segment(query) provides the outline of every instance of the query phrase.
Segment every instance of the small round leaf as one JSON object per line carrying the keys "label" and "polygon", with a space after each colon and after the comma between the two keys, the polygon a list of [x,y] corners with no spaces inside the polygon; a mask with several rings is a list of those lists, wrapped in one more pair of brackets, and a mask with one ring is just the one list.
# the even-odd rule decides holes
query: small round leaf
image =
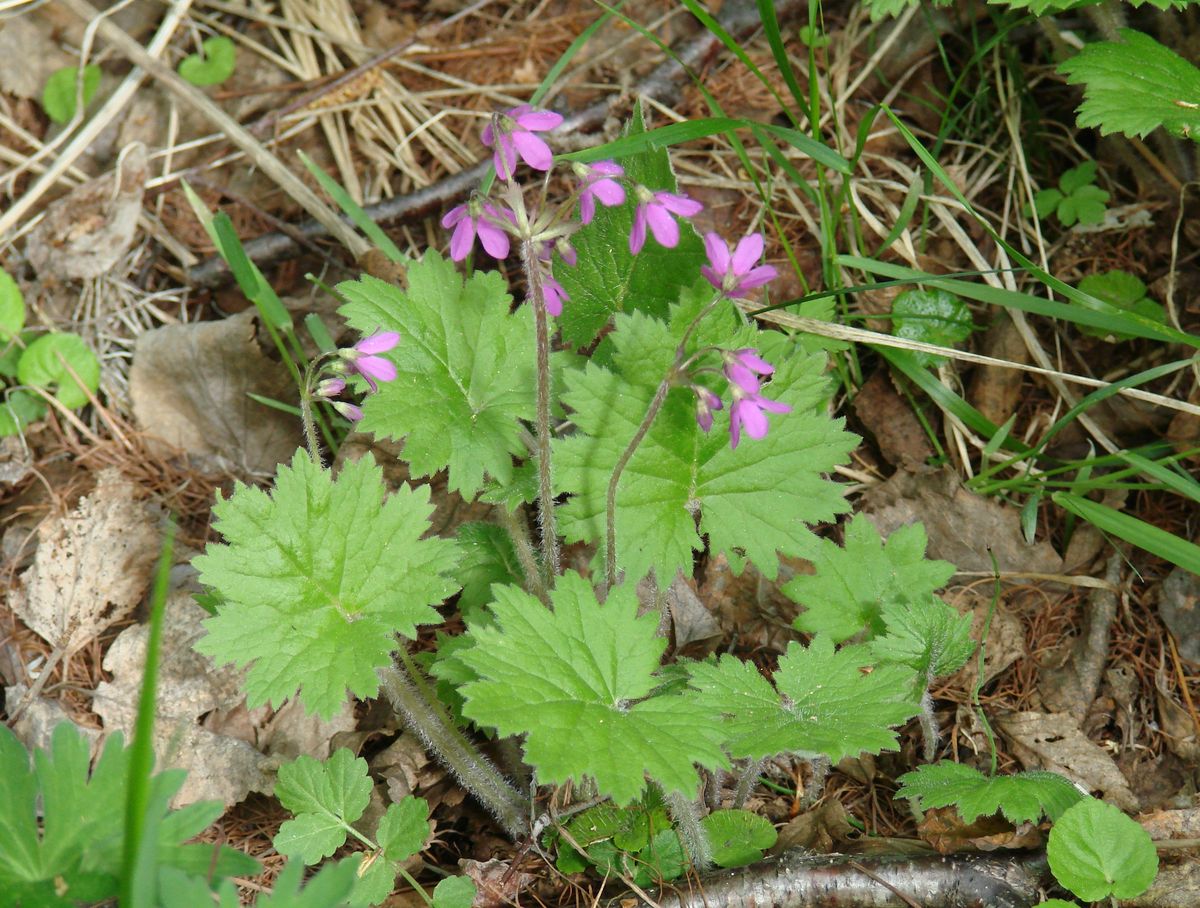
{"label": "small round leaf", "polygon": [[700,822],[709,838],[712,849],[712,860],[718,865],[725,868],[733,868],[752,863],[762,858],[764,851],[774,845],[777,838],[777,832],[768,820],[749,811],[734,809],[714,810]]}
{"label": "small round leaf", "polygon": [[18,378],[21,383],[47,389],[57,387],[56,397],[65,406],[73,409],[88,404],[88,395],[71,374],[72,370],[88,391],[95,392],[99,386],[100,367],[96,356],[78,335],[66,333],[56,333],[42,336],[29,345],[21,356],[18,365]]}
{"label": "small round leaf", "polygon": [[1047,847],[1047,856],[1051,870],[1060,884],[1084,901],[1099,901],[1113,896],[1119,899],[1133,898],[1147,890],[1157,874],[1158,862],[1157,853],[1148,833],[1119,809],[1100,800],[1089,798],[1080,802],[1065,812],[1052,828]]}
{"label": "small round leaf", "polygon": [[[75,114],[78,67],[69,66],[57,70],[49,77],[43,90],[42,99],[43,108],[51,120],[60,125],[69,122]],[[102,74],[99,65],[92,64],[84,67],[83,80],[83,103],[85,107],[95,95],[100,86]]]}
{"label": "small round leaf", "polygon": [[197,86],[208,86],[218,84],[228,79],[234,71],[236,62],[236,46],[230,38],[222,36],[206,39],[202,44],[202,54],[193,54],[182,60],[177,70],[182,78]]}
{"label": "small round leaf", "polygon": [[23,295],[18,284],[7,272],[0,270],[0,341],[7,341],[20,333],[25,323],[26,311]]}
{"label": "small round leaf", "polygon": [[16,435],[30,423],[39,419],[45,414],[46,406],[42,400],[33,394],[22,390],[13,390],[6,395],[6,400],[0,404],[0,437]]}
{"label": "small round leaf", "polygon": [[[951,346],[967,338],[974,328],[970,311],[963,301],[949,292],[938,289],[931,290],[913,289],[899,294],[894,301],[892,308],[894,334],[899,337],[942,346]],[[944,361],[942,357],[922,352],[912,352],[912,356],[923,366],[937,365]]]}
{"label": "small round leaf", "polygon": [[470,908],[476,895],[476,888],[474,882],[468,878],[463,876],[444,878],[434,889],[433,898],[433,908]]}

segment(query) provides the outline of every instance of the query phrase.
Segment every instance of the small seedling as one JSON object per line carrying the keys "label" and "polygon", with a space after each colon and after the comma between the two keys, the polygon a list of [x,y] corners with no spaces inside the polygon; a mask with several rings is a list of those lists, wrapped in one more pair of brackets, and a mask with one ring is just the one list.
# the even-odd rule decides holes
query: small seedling
{"label": "small seedling", "polygon": [[[60,69],[51,74],[43,90],[42,105],[48,117],[58,125],[66,124],[74,117],[76,110],[78,79],[78,68],[72,66]],[[100,86],[102,74],[99,65],[91,64],[83,68],[82,101],[85,108],[95,95]]]}
{"label": "small seedling", "polygon": [[236,46],[230,38],[223,36],[216,36],[203,41],[201,53],[188,56],[179,64],[178,71],[181,77],[196,86],[209,86],[222,83],[233,74],[236,63]]}
{"label": "small seedling", "polygon": [[1097,167],[1095,161],[1086,161],[1076,167],[1069,169],[1061,175],[1057,188],[1042,189],[1035,195],[1034,206],[1038,217],[1044,220],[1054,213],[1063,227],[1071,227],[1077,223],[1085,225],[1097,224],[1103,221],[1109,193],[1094,184]]}

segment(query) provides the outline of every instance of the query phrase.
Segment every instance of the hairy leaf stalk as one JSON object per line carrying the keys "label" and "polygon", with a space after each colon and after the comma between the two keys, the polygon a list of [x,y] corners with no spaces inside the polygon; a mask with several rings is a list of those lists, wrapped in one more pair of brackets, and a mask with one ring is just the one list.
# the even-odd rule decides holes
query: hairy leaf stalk
{"label": "hairy leaf stalk", "polygon": [[496,510],[501,524],[507,532],[513,543],[516,554],[526,578],[526,589],[549,607],[550,598],[544,585],[531,542],[527,522],[522,511],[513,512],[501,504]]}
{"label": "hairy leaf stalk", "polygon": [[677,831],[684,850],[696,870],[702,872],[712,866],[712,847],[707,833],[701,824],[702,814],[700,802],[675,791],[664,794],[664,800]]}
{"label": "hairy leaf stalk", "polygon": [[749,760],[738,776],[734,792],[732,807],[736,809],[743,809],[758,781],[766,761],[764,757],[756,760]]}
{"label": "hairy leaf stalk", "polygon": [[556,525],[550,444],[551,434],[550,387],[550,335],[541,274],[538,267],[537,252],[532,241],[526,237],[521,244],[521,253],[535,318],[537,382],[536,391],[536,417],[539,490],[539,518],[542,540],[543,558],[542,573],[544,585],[551,589],[554,584],[553,578],[560,573],[560,554]]}
{"label": "hairy leaf stalk", "polygon": [[455,725],[436,699],[406,651],[402,647],[400,651],[401,664],[379,669],[379,676],[384,693],[425,745],[454,775],[461,784],[499,821],[507,833],[515,839],[528,830],[529,818],[525,800],[488,758],[481,753]]}

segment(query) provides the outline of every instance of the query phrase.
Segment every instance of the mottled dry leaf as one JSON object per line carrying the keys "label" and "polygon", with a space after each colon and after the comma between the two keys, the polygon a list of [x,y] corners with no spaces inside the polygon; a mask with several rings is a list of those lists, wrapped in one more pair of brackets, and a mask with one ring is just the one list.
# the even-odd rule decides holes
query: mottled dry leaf
{"label": "mottled dry leaf", "polygon": [[1013,742],[1015,755],[1027,769],[1044,769],[1062,774],[1091,792],[1100,791],[1105,799],[1125,810],[1136,811],[1138,803],[1125,778],[1108,752],[1087,738],[1071,715],[1058,713],[1021,712],[997,718],[996,724],[1000,731]]}
{"label": "mottled dry leaf", "polygon": [[[11,729],[24,746],[31,751],[36,748],[49,750],[54,728],[65,722],[75,724],[71,718],[58,701],[36,696],[27,705]],[[23,702],[29,689],[20,683],[4,688],[5,703],[12,705]],[[94,749],[101,736],[100,731],[76,724],[76,729],[87,739]]]}
{"label": "mottled dry leaf", "polygon": [[477,894],[472,908],[498,908],[515,903],[524,888],[538,879],[534,874],[514,870],[509,862],[494,859],[484,862],[468,859],[460,862],[463,873],[474,882],[477,888]]}
{"label": "mottled dry leaf", "polygon": [[942,854],[948,854],[959,851],[992,851],[1000,849],[1036,848],[1044,842],[1036,824],[1023,823],[1015,827],[1001,816],[978,817],[974,823],[966,824],[953,806],[928,810],[918,828],[920,836]]}
{"label": "mottled dry leaf", "polygon": [[10,606],[26,625],[68,656],[114,623],[125,618],[138,605],[148,587],[161,542],[156,510],[137,498],[137,488],[113,469],[100,472],[95,490],[80,501],[75,511],[63,517],[46,521],[39,531],[39,543],[34,564],[21,577],[21,583],[10,594]]}
{"label": "mottled dry leaf", "polygon": [[39,99],[48,77],[56,70],[76,62],[72,56],[61,49],[52,36],[52,25],[42,16],[17,16],[6,17],[0,30],[0,91],[26,99]]}
{"label": "mottled dry leaf", "polygon": [[[1021,622],[1005,608],[1005,602],[1001,600],[992,616],[987,639],[987,644],[983,651],[984,659],[983,683],[987,684],[998,676],[1012,664],[1027,654],[1025,635]],[[962,614],[972,614],[971,638],[979,641],[991,608],[991,597],[973,589],[966,589],[955,592],[948,600]],[[972,656],[956,675],[953,683],[965,690],[973,689],[978,673],[978,656]]]}
{"label": "mottled dry leaf", "polygon": [[912,409],[893,387],[890,375],[886,369],[879,369],[866,381],[853,401],[853,410],[863,427],[874,439],[882,455],[889,463],[911,469],[919,468],[935,453],[921,424],[914,414]]}
{"label": "mottled dry leaf", "polygon": [[1161,583],[1158,607],[1159,614],[1175,638],[1180,656],[1189,662],[1200,663],[1200,576],[1177,566]]}
{"label": "mottled dry leaf", "polygon": [[250,398],[250,393],[291,403],[296,395],[285,366],[266,357],[256,339],[254,310],[248,310],[221,321],[165,326],[139,335],[130,374],[130,394],[137,423],[150,435],[203,460],[210,458],[219,466],[259,474],[270,473],[278,463],[289,460],[299,441],[299,420]]}
{"label": "mottled dry leaf", "polygon": [[835,846],[841,846],[859,837],[859,833],[851,823],[845,806],[836,799],[822,800],[818,805],[786,823],[779,831],[776,843],[769,851],[773,855],[795,848],[802,848],[818,853],[829,853],[835,850]]}
{"label": "mottled dry leaf", "polygon": [[26,243],[26,255],[42,279],[67,280],[98,277],[107,273],[130,248],[135,236],[148,171],[146,149],[140,142],[127,147],[119,157],[117,166],[113,171],[74,189],[47,207],[45,217],[29,234]]}

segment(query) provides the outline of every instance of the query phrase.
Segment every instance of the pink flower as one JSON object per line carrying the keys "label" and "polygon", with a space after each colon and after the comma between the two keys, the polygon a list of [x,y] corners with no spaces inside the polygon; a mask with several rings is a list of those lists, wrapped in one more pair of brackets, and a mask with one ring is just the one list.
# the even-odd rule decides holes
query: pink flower
{"label": "pink flower", "polygon": [[710,265],[700,267],[701,273],[714,287],[733,297],[741,296],[747,291],[766,284],[777,276],[776,268],[769,265],[755,266],[763,253],[764,241],[762,234],[753,233],[740,240],[732,256],[724,240],[715,231],[705,235],[705,245]]}
{"label": "pink flower", "polygon": [[698,385],[693,385],[692,389],[696,395],[696,417],[698,425],[706,433],[711,430],[713,423],[713,411],[723,409],[723,402],[715,393],[708,389]]}
{"label": "pink flower", "polygon": [[605,160],[589,164],[575,164],[575,172],[583,181],[579,199],[581,222],[586,225],[593,219],[597,201],[607,207],[623,204],[625,200],[625,188],[613,178],[625,175],[621,166],[612,161]]}
{"label": "pink flower", "polygon": [[646,238],[647,225],[660,245],[673,249],[679,242],[679,227],[672,216],[693,217],[702,210],[703,204],[690,199],[686,194],[677,194],[664,191],[652,192],[644,187],[638,187],[638,205],[635,212],[629,243],[630,253],[637,254],[642,248]]}
{"label": "pink flower", "polygon": [[346,388],[346,383],[345,379],[338,377],[325,379],[319,382],[315,391],[316,397],[330,398],[338,396]]}
{"label": "pink flower", "polygon": [[504,220],[512,221],[512,216],[489,203],[472,200],[450,210],[441,221],[443,228],[455,227],[450,246],[451,257],[455,262],[467,258],[477,234],[485,252],[497,259],[503,259],[508,255],[510,248],[509,236],[498,224]]}
{"label": "pink flower", "polygon": [[731,448],[735,449],[739,443],[741,430],[744,428],[749,438],[760,439],[768,432],[768,420],[763,410],[781,414],[791,412],[791,407],[780,402],[764,398],[757,391],[747,392],[737,385],[732,385],[731,390],[734,398],[730,415]]}
{"label": "pink flower", "polygon": [[561,315],[563,307],[563,302],[569,300],[569,296],[559,282],[548,273],[542,276],[542,288],[545,307],[548,314],[554,317]]}
{"label": "pink flower", "polygon": [[743,391],[749,394],[757,393],[759,389],[759,380],[757,375],[771,375],[774,371],[774,367],[759,357],[756,350],[751,348],[745,348],[735,351],[721,351],[725,362],[724,373],[727,379]]}
{"label": "pink flower", "polygon": [[481,138],[485,145],[493,148],[493,156],[496,172],[502,179],[511,180],[515,170],[518,154],[532,169],[546,171],[552,166],[553,155],[547,143],[533,133],[555,129],[563,122],[563,117],[555,112],[535,110],[528,105],[521,105],[502,114],[498,114],[483,129]]}
{"label": "pink flower", "polygon": [[332,405],[335,411],[351,422],[357,422],[363,418],[363,412],[361,408],[356,405],[342,401],[333,401]]}
{"label": "pink flower", "polygon": [[374,334],[359,341],[352,349],[340,351],[348,370],[362,376],[367,382],[373,392],[379,390],[376,381],[390,381],[396,379],[397,369],[394,363],[378,355],[391,350],[399,343],[400,335],[396,332],[384,332]]}

